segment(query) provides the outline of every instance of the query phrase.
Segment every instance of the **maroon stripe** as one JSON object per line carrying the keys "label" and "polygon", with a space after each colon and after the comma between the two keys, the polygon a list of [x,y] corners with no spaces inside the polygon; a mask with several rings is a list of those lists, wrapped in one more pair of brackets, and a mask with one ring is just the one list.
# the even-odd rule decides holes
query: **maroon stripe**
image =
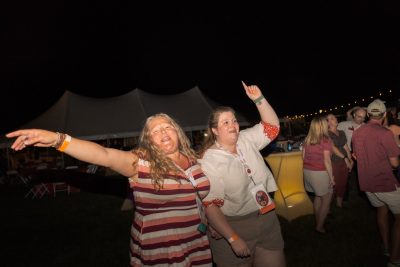
{"label": "maroon stripe", "polygon": [[198,218],[193,220],[182,222],[166,223],[164,224],[151,226],[147,227],[143,227],[141,230],[141,233],[144,234],[153,232],[158,231],[167,230],[169,229],[184,228],[192,226],[196,226],[200,223],[200,219]]}
{"label": "maroon stripe", "polygon": [[201,178],[205,177],[205,174],[201,171],[197,174],[193,175],[193,176],[196,180]]}
{"label": "maroon stripe", "polygon": [[133,191],[140,192],[149,193],[157,195],[167,195],[180,194],[187,193],[187,194],[196,192],[194,191],[196,190],[192,187],[176,189],[171,189],[165,188],[158,190],[156,190],[152,188],[148,188],[137,186],[136,185],[133,189]]}
{"label": "maroon stripe", "polygon": [[208,264],[212,263],[211,257],[206,259],[194,261],[191,262],[192,266],[194,266]]}
{"label": "maroon stripe", "polygon": [[[140,255],[132,251],[131,252],[131,256],[140,259],[141,263],[144,265],[168,264],[180,263],[184,261],[190,255],[196,252],[209,250],[209,246],[204,246],[202,247],[197,247],[189,251],[188,251],[181,256],[179,257],[167,258],[163,258],[152,260],[147,260],[141,259]],[[211,263],[211,253],[209,261],[205,260],[201,260],[201,261],[207,263]],[[196,261],[196,262],[200,262],[200,261]]]}
{"label": "maroon stripe", "polygon": [[[164,178],[165,179],[178,179],[187,180],[185,176],[177,174],[166,174]],[[141,179],[151,179],[150,173],[149,172],[139,171],[138,172],[138,177]]]}
{"label": "maroon stripe", "polygon": [[198,218],[188,221],[180,222],[166,223],[158,225],[149,226],[147,227],[143,227],[141,232],[144,234],[153,232],[158,231],[173,229],[180,228],[185,228],[195,226],[197,227],[198,224],[200,224],[200,218]]}
{"label": "maroon stripe", "polygon": [[142,227],[140,226],[142,225],[137,224],[134,220],[132,223],[132,227],[134,228],[139,232],[140,232]]}
{"label": "maroon stripe", "polygon": [[162,208],[166,207],[168,208],[173,207],[188,206],[192,206],[190,207],[196,206],[196,202],[195,199],[191,199],[193,200],[183,201],[179,201],[181,202],[175,201],[171,201],[163,203],[147,203],[139,201],[137,201],[135,202],[135,206],[138,208],[149,209]]}
{"label": "maroon stripe", "polygon": [[174,246],[178,246],[182,244],[187,244],[185,243],[191,242],[203,236],[204,235],[199,232],[197,232],[199,233],[184,239],[173,240],[162,242],[157,243],[149,244],[144,245],[133,239],[132,242],[140,247],[141,249],[146,250],[158,249],[159,248]]}
{"label": "maroon stripe", "polygon": [[187,207],[178,209],[172,208],[174,209],[170,209],[156,210],[158,209],[152,210],[143,210],[137,207],[136,208],[136,212],[144,216],[152,214],[162,213],[167,212],[176,211],[193,210],[194,207]]}
{"label": "maroon stripe", "polygon": [[179,222],[164,223],[159,225],[156,225],[145,227],[142,226],[144,225],[140,225],[135,221],[132,222],[132,227],[142,234],[158,231],[170,229],[182,228],[199,225],[200,221],[200,217],[189,221]]}
{"label": "maroon stripe", "polygon": [[[163,179],[171,179],[186,180],[186,181],[188,180],[186,176],[179,174],[173,175],[175,174],[169,174]],[[150,173],[141,171],[138,172],[138,177],[141,179],[151,179]],[[195,179],[195,180],[200,179],[206,176],[205,175],[202,171],[199,171],[199,173],[193,175],[193,176]],[[197,170],[193,171],[196,172],[197,172]],[[193,174],[193,172],[191,173]]]}

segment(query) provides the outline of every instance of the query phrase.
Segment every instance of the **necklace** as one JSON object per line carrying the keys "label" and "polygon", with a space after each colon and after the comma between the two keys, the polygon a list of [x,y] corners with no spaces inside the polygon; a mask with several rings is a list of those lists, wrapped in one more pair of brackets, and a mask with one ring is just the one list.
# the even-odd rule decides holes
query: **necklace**
{"label": "necklace", "polygon": [[215,143],[217,147],[218,148],[236,157],[236,155],[239,159],[247,175],[254,185],[256,185],[252,176],[252,172],[245,159],[241,150],[240,149],[238,144],[236,144],[236,149],[238,152],[239,153],[235,154],[227,150],[221,145],[216,141]]}

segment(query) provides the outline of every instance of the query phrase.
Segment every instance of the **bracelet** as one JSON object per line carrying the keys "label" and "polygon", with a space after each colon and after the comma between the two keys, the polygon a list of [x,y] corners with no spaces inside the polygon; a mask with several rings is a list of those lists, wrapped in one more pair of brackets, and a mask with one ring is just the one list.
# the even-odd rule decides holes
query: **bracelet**
{"label": "bracelet", "polygon": [[64,142],[65,138],[65,134],[63,133],[56,132],[57,136],[56,142],[51,146],[57,149],[59,149],[63,142]]}
{"label": "bracelet", "polygon": [[60,147],[56,149],[59,150],[57,151],[64,152],[66,148],[67,148],[70,143],[72,138],[70,138],[72,137],[66,134],[62,134],[64,135],[64,139]]}
{"label": "bracelet", "polygon": [[57,136],[57,138],[55,142],[55,143],[51,146],[55,148],[60,146],[61,140],[61,134],[60,132],[56,132]]}
{"label": "bracelet", "polygon": [[261,96],[257,98],[254,100],[252,101],[256,104],[257,104],[262,101],[262,99],[266,98],[262,95]]}
{"label": "bracelet", "polygon": [[232,243],[238,239],[239,238],[237,234],[235,232],[229,239],[228,237],[228,242],[231,243]]}

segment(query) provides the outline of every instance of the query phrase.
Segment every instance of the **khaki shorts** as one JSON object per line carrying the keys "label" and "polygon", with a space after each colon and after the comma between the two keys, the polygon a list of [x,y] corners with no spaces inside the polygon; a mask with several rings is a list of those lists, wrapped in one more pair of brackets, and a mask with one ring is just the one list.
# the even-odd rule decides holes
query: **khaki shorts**
{"label": "khaki shorts", "polygon": [[316,171],[304,169],[303,171],[304,175],[304,183],[306,191],[310,192],[314,192],[316,196],[322,196],[333,192],[333,189],[330,184],[330,179],[328,174],[327,171]]}
{"label": "khaki shorts", "polygon": [[[275,209],[263,215],[258,215],[258,211],[244,216],[231,217],[227,216],[226,217],[230,225],[238,235],[238,236],[244,240],[254,256],[256,246],[269,250],[282,250],[284,247],[284,243],[281,232],[280,223],[276,214]],[[234,253],[229,243],[223,238],[216,240],[210,237],[210,244],[214,261],[217,265],[234,266],[247,263],[253,260],[251,257],[243,258],[237,257]]]}
{"label": "khaki shorts", "polygon": [[372,206],[376,207],[380,207],[386,205],[387,205],[390,211],[394,214],[399,214],[400,212],[400,187],[399,189],[398,187],[396,191],[388,192],[374,192],[376,193],[369,192],[365,192]]}

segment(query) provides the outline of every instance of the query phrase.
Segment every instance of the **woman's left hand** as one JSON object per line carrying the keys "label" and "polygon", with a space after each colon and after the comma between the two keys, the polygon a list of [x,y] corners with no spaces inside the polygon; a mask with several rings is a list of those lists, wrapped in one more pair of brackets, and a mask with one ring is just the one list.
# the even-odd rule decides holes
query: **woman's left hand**
{"label": "woman's left hand", "polygon": [[251,252],[246,243],[246,242],[239,237],[239,238],[231,243],[232,250],[233,250],[235,254],[239,257],[247,257],[251,255]]}
{"label": "woman's left hand", "polygon": [[257,85],[246,85],[242,80],[242,83],[248,97],[253,101],[260,97],[263,94]]}

